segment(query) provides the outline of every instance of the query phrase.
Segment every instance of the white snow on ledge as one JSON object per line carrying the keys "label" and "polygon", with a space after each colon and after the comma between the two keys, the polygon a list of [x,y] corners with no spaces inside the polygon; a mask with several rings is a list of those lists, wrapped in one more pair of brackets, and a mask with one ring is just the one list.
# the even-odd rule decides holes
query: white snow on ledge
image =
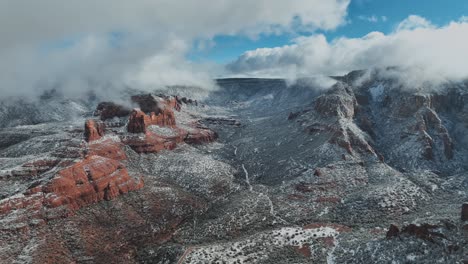
{"label": "white snow on ledge", "polygon": [[373,101],[377,101],[378,102],[382,101],[383,96],[385,88],[386,87],[382,84],[378,84],[378,85],[371,87],[369,90],[370,93]]}
{"label": "white snow on ledge", "polygon": [[[321,227],[310,229],[305,229],[298,227],[287,227],[260,233],[242,240],[238,241],[212,245],[208,245],[200,247],[190,247],[178,263],[207,263],[213,259],[217,259],[229,263],[255,263],[266,259],[270,254],[276,250],[286,246],[307,247],[312,250],[313,241],[319,238],[330,237],[335,238],[340,232],[330,227]],[[333,261],[333,248],[327,258]]]}

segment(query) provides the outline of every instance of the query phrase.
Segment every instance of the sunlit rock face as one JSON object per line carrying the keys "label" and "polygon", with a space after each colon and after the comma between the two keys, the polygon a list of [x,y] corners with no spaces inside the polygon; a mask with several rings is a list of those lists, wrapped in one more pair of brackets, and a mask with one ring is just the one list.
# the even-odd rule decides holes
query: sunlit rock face
{"label": "sunlit rock face", "polygon": [[0,111],[0,117],[8,126],[0,131],[0,255],[8,262],[49,263],[224,263],[395,263],[418,262],[462,263],[466,255],[464,244],[467,230],[466,202],[468,198],[467,162],[468,152],[466,96],[468,87],[461,82],[435,90],[417,89],[394,84],[395,80],[372,75],[364,80],[365,72],[359,71],[336,78],[337,83],[327,89],[316,87],[305,79],[291,85],[280,79],[217,79],[218,89],[207,93],[206,99],[195,101],[184,94],[170,95],[155,93],[122,97],[118,103],[102,97],[104,103],[73,101],[74,109],[49,99],[40,112],[31,104],[29,114],[48,114],[15,121],[10,111]]}
{"label": "sunlit rock face", "polygon": [[105,124],[102,122],[90,119],[86,121],[85,126],[85,130],[84,134],[85,140],[89,142],[101,139],[104,136],[105,132]]}

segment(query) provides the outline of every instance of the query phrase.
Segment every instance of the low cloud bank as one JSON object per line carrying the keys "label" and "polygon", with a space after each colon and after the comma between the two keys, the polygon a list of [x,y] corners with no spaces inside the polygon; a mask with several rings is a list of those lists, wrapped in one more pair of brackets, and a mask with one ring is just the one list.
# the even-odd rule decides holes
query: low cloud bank
{"label": "low cloud bank", "polygon": [[212,78],[218,75],[221,66],[216,67],[208,63],[195,63],[185,59],[195,41],[210,43],[215,35],[242,35],[254,38],[261,34],[278,34],[301,31],[312,32],[317,29],[329,30],[334,29],[345,22],[349,0],[289,0],[232,0],[222,1],[200,0],[169,1],[165,0],[138,0],[134,1],[120,0],[85,0],[69,2],[58,0],[26,1],[6,0],[0,2],[0,34],[2,38],[0,45],[0,96],[34,96],[54,88],[70,96],[79,96],[90,90],[105,95],[118,93],[120,89],[152,90],[171,85],[203,86],[209,89],[214,86]]}
{"label": "low cloud bank", "polygon": [[400,80],[405,86],[416,87],[427,85],[437,85],[449,81],[459,81],[468,77],[468,21],[463,18],[443,26],[437,27],[427,20],[421,17],[413,15],[401,22],[391,34],[386,35],[380,32],[372,32],[361,38],[339,38],[329,42],[324,35],[319,34],[295,39],[293,43],[282,47],[258,49],[246,52],[226,67],[236,75],[246,74],[253,75],[293,77],[297,78],[319,74],[328,76],[345,74],[353,70],[362,69],[396,67],[397,71],[393,71],[388,74],[398,74]]}

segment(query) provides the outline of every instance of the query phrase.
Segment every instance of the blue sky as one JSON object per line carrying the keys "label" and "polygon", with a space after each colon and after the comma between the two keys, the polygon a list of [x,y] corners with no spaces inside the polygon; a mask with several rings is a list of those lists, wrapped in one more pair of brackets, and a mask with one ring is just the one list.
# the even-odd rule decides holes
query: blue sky
{"label": "blue sky", "polygon": [[[443,25],[464,16],[468,15],[468,0],[359,0],[352,0],[348,9],[347,24],[341,26],[333,31],[318,31],[315,33],[323,33],[329,41],[338,37],[361,37],[373,31],[379,31],[387,34],[393,31],[398,24],[410,15],[417,15],[427,19],[436,25]],[[189,59],[196,61],[213,61],[223,64],[234,60],[245,51],[258,48],[283,46],[291,43],[291,40],[299,36],[298,34],[285,34],[281,35],[262,35],[258,38],[254,40],[244,36],[218,36],[214,38],[215,45],[211,48],[200,50],[194,47],[188,55]],[[376,21],[370,21],[372,17],[376,18]],[[301,35],[311,35],[309,33]]]}

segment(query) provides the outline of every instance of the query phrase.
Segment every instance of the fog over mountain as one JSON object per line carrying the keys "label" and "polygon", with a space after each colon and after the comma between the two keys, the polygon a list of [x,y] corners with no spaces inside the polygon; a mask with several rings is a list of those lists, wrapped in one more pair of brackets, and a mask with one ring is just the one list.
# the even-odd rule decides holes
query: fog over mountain
{"label": "fog over mountain", "polygon": [[[103,90],[112,85],[116,89],[129,85],[144,89],[153,86],[172,84],[197,85],[212,85],[209,80],[223,73],[217,69],[222,67],[189,62],[185,57],[195,40],[209,43],[215,35],[243,35],[254,38],[261,34],[275,34],[299,31],[312,32],[317,29],[333,29],[344,23],[349,0],[313,1],[294,0],[286,2],[257,0],[253,1],[170,1],[160,0],[154,1],[138,0],[131,3],[123,0],[107,0],[98,2],[89,0],[70,3],[56,0],[34,1],[16,1],[9,0],[0,2],[0,35],[2,39],[0,46],[0,87],[2,95],[29,94],[56,86],[73,94],[88,89]],[[159,73],[148,78],[147,71]],[[89,87],[88,82],[92,82],[94,87]]]}
{"label": "fog over mountain", "polygon": [[401,81],[408,86],[421,86],[425,84],[436,84],[448,81],[459,81],[468,78],[468,53],[465,48],[468,44],[468,22],[464,18],[439,27],[422,17],[412,15],[400,23],[393,32],[387,35],[380,32],[372,32],[360,38],[349,38],[343,37],[329,41],[321,34],[296,38],[293,44],[275,48],[262,48],[246,52],[226,67],[234,72],[265,76],[286,74],[292,76],[307,76],[311,73],[329,75],[343,74],[356,69],[382,68],[396,66],[402,69]]}
{"label": "fog over mountain", "polygon": [[171,264],[230,263],[236,264],[375,263],[468,263],[468,21],[466,0],[385,1],[371,0],[94,0],[70,1],[48,0],[4,0],[0,2],[0,208],[0,263],[38,264],[143,263]]}

